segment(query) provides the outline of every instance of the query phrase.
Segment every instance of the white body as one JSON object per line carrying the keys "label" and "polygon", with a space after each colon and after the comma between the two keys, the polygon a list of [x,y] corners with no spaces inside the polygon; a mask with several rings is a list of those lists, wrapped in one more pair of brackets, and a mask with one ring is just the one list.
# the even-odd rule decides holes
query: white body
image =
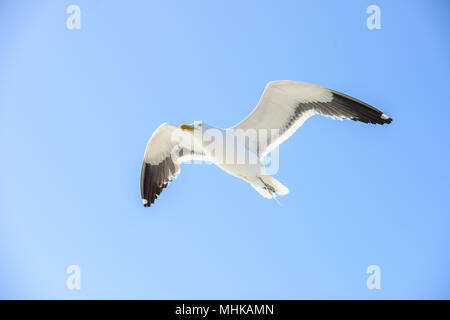
{"label": "white body", "polygon": [[[257,154],[254,150],[249,149],[245,143],[240,142],[238,137],[233,129],[221,129],[213,127],[204,123],[195,125],[193,135],[197,145],[201,145],[208,160],[212,162],[221,169],[227,173],[243,180],[248,183],[258,191],[263,196],[267,198],[274,198],[278,192],[281,196],[286,194],[290,191],[267,173],[261,158]],[[215,139],[222,139],[221,143],[215,144],[223,147],[221,148],[211,148],[211,141],[204,136],[209,132],[214,132]],[[229,152],[232,152],[233,157],[227,158]],[[243,161],[239,161],[237,155],[240,156]]]}

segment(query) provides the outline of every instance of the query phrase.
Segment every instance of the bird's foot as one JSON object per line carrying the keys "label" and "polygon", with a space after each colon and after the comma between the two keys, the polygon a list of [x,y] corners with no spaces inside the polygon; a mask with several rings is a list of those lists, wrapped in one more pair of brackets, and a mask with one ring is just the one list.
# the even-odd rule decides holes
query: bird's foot
{"label": "bird's foot", "polygon": [[258,177],[259,179],[264,185],[265,186],[264,189],[268,190],[271,194],[275,193],[275,188],[272,186],[266,183],[259,177]]}

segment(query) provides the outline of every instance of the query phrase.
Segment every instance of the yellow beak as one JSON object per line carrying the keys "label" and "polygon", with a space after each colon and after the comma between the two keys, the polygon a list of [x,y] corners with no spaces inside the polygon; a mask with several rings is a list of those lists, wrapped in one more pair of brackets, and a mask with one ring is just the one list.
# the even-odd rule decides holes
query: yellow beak
{"label": "yellow beak", "polygon": [[184,131],[185,130],[191,132],[195,131],[194,130],[194,127],[193,127],[189,125],[188,125],[183,124],[179,126],[180,129]]}

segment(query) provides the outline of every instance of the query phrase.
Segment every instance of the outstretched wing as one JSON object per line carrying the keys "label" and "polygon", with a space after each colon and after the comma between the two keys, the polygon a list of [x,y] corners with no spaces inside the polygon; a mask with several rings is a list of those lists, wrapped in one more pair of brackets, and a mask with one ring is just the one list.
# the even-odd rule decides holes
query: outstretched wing
{"label": "outstretched wing", "polygon": [[169,124],[165,123],[158,127],[148,142],[145,152],[141,175],[141,195],[144,206],[149,207],[155,200],[162,191],[180,172],[180,164],[192,160],[209,160],[200,145],[194,141],[193,135]]}
{"label": "outstretched wing", "polygon": [[[246,130],[251,129],[262,130],[266,130],[267,141],[253,141],[249,142],[249,147],[253,146],[257,148],[256,153],[261,158],[271,151],[287,139],[310,117],[316,114],[320,114],[326,116],[336,119],[349,119],[366,123],[379,124],[391,123],[392,119],[382,112],[363,102],[338,92],[330,90],[320,86],[308,83],[291,81],[275,81],[267,84],[263,94],[257,106],[249,116],[233,128]],[[272,136],[271,131],[278,133]]]}

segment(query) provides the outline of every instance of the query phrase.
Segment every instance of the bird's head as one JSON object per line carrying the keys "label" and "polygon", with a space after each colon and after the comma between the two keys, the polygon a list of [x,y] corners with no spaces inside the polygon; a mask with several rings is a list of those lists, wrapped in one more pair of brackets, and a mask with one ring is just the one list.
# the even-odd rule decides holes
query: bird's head
{"label": "bird's head", "polygon": [[194,133],[194,131],[200,130],[201,131],[205,127],[209,127],[201,122],[197,121],[193,123],[195,124],[189,125],[185,124],[181,124],[178,128],[184,131]]}

